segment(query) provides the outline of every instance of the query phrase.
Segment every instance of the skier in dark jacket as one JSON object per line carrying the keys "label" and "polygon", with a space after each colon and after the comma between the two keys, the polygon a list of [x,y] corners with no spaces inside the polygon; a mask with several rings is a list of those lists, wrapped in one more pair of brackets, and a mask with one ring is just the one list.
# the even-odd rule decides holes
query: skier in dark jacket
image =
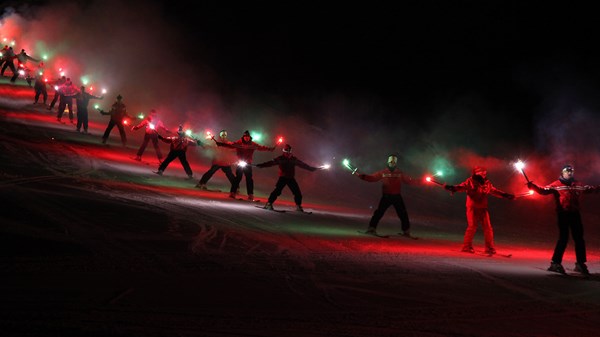
{"label": "skier in dark jacket", "polygon": [[[206,184],[217,171],[220,170],[224,172],[232,187],[235,185],[236,178],[233,174],[231,166],[235,163],[236,159],[235,156],[234,149],[223,146],[215,146],[211,167],[205,172],[196,186],[197,187],[203,190],[207,190]],[[221,130],[219,134],[219,142],[212,136],[213,141],[231,145],[233,143],[227,140],[227,130]]]}
{"label": "skier in dark jacket", "polygon": [[84,133],[88,134],[88,105],[90,99],[97,99],[102,100],[105,96],[95,96],[85,91],[85,86],[80,86],[80,92],[73,97],[75,98],[77,107],[77,123],[76,127],[78,132],[81,132],[81,128],[83,125]]}
{"label": "skier in dark jacket", "polygon": [[99,108],[98,111],[103,115],[110,115],[110,120],[104,133],[102,139],[102,143],[106,144],[108,138],[112,130],[115,126],[118,128],[123,146],[126,146],[127,140],[125,130],[123,123],[124,120],[127,116],[128,118],[126,106],[122,101],[122,96],[119,94],[116,98],[116,102],[112,106],[110,112],[105,112]]}
{"label": "skier in dark jacket", "polygon": [[264,207],[266,209],[273,210],[273,204],[282,191],[285,186],[288,186],[293,193],[297,211],[304,211],[302,207],[302,196],[300,188],[295,178],[295,166],[311,171],[315,171],[319,168],[310,166],[299,159],[292,154],[292,149],[290,145],[286,144],[283,149],[283,154],[273,159],[273,160],[255,165],[260,168],[264,168],[279,165],[279,176],[275,188],[271,193]]}
{"label": "skier in dark jacket", "polygon": [[532,182],[528,182],[527,186],[542,195],[553,195],[556,203],[556,209],[558,221],[558,227],[559,235],[548,271],[551,271],[565,274],[565,270],[562,264],[562,259],[568,243],[570,230],[575,246],[575,252],[576,256],[575,271],[586,275],[590,274],[586,265],[587,260],[583,226],[580,211],[580,197],[584,194],[600,191],[600,186],[592,186],[586,185],[574,179],[574,169],[572,165],[565,165],[562,170],[559,179],[543,187],[538,186]]}
{"label": "skier in dark jacket", "polygon": [[53,84],[54,92],[54,96],[50,104],[47,109],[51,111],[58,100],[60,95],[59,89],[65,84],[67,80],[66,76],[62,76],[56,80]]}
{"label": "skier in dark jacket", "polygon": [[4,63],[1,70],[1,76],[4,76],[4,71],[5,73],[6,68],[10,68],[13,74],[10,80],[11,84],[15,82],[19,74],[16,68],[14,63],[14,59],[18,57],[16,55],[14,52],[12,47],[8,47],[7,50],[3,49],[2,54],[3,59]]}
{"label": "skier in dark jacket", "polygon": [[165,160],[161,163],[158,169],[155,173],[161,176],[167,167],[175,158],[179,158],[180,162],[189,178],[187,179],[193,179],[193,173],[187,160],[186,153],[189,145],[196,146],[196,145],[203,146],[199,139],[197,140],[186,137],[182,127],[180,124],[177,136],[169,137],[164,137],[158,134],[158,138],[163,141],[170,144],[170,151],[167,156]]}
{"label": "skier in dark jacket", "polygon": [[224,146],[236,149],[238,160],[243,161],[246,165],[238,165],[236,169],[236,177],[235,184],[231,186],[230,194],[230,198],[236,198],[237,191],[244,175],[246,178],[246,185],[248,197],[250,201],[254,200],[253,190],[254,186],[252,174],[252,163],[254,151],[274,151],[275,146],[271,147],[264,146],[253,142],[248,130],[246,130],[240,139],[230,144],[220,142],[216,142],[218,146]]}
{"label": "skier in dark jacket", "polygon": [[40,96],[41,95],[43,99],[44,106],[47,102],[48,95],[47,90],[47,84],[42,74],[38,73],[35,75],[34,90],[35,90],[34,105],[37,104]]}
{"label": "skier in dark jacket", "polygon": [[393,206],[401,222],[402,235],[411,237],[410,230],[410,223],[407,211],[401,193],[401,188],[402,184],[417,185],[422,185],[422,183],[414,180],[410,177],[406,175],[397,168],[397,156],[393,154],[388,156],[387,168],[374,173],[370,175],[360,173],[356,170],[352,173],[364,181],[372,182],[382,181],[382,196],[377,207],[372,216],[366,233],[369,234],[377,235],[376,229],[379,222],[390,205]]}
{"label": "skier in dark jacket", "polygon": [[499,198],[504,198],[512,200],[516,197],[514,195],[500,190],[493,186],[491,182],[487,179],[487,171],[485,167],[477,166],[472,171],[472,176],[468,178],[463,182],[457,185],[444,185],[445,189],[451,192],[466,192],[467,196],[466,201],[466,206],[467,228],[464,235],[462,252],[474,253],[473,245],[473,241],[477,228],[478,223],[481,223],[483,231],[485,244],[485,252],[491,255],[496,254],[496,250],[494,246],[494,235],[492,226],[490,220],[488,208],[488,195],[492,195]]}

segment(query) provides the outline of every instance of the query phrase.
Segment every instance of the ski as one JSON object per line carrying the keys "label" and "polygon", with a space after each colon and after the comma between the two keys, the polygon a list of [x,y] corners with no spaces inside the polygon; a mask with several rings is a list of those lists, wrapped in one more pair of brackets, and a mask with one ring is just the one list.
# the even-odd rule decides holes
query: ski
{"label": "ski", "polygon": [[405,238],[415,240],[419,240],[420,238],[415,236],[409,235],[411,234],[407,235],[403,233],[397,233],[399,234],[395,235],[396,236]]}
{"label": "ski", "polygon": [[577,272],[572,269],[568,270],[570,271],[565,270],[565,273],[561,273],[547,270],[547,268],[535,268],[537,269],[548,272],[549,275],[555,275],[570,278],[580,279],[587,280],[599,281],[600,279],[598,274],[590,274],[588,275]]}
{"label": "ski", "polygon": [[138,162],[149,166],[150,164],[151,166],[151,163],[140,159],[141,160],[136,159],[136,157],[129,157],[133,160]]}
{"label": "ski", "polygon": [[476,251],[475,253],[482,256],[492,257],[495,256],[507,258],[511,258],[512,256],[512,254],[501,254],[503,253],[490,254],[484,251]]}
{"label": "ski", "polygon": [[376,233],[357,230],[358,233],[365,235],[373,236],[381,238],[390,238],[390,236],[388,235],[383,235]]}
{"label": "ski", "polygon": [[219,189],[202,189],[197,186],[195,187],[197,188],[201,191],[212,192],[219,192],[219,193],[223,191]]}
{"label": "ski", "polygon": [[259,208],[265,210],[277,212],[281,213],[285,213],[288,211],[284,210],[268,209],[264,208],[264,206],[255,205],[256,208]]}
{"label": "ski", "polygon": [[236,199],[240,201],[253,202],[260,203],[261,201],[256,199],[252,200],[250,200],[242,198],[238,198]]}

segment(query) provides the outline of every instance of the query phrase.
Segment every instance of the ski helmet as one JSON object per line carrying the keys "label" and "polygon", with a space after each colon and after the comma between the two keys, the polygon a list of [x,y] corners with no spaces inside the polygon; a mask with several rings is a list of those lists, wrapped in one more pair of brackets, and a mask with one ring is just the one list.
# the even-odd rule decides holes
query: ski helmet
{"label": "ski helmet", "polygon": [[562,171],[563,172],[574,172],[574,167],[571,165],[569,164],[567,164],[563,166]]}
{"label": "ski helmet", "polygon": [[292,151],[292,147],[288,144],[286,144],[283,149],[283,152],[286,153],[291,153]]}

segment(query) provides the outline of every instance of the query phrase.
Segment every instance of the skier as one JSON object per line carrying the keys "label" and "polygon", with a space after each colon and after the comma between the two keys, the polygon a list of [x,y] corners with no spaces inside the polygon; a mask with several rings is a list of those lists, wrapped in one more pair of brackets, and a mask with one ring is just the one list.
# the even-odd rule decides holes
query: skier
{"label": "skier", "polygon": [[70,78],[67,78],[66,82],[59,89],[59,104],[57,114],[57,121],[61,123],[62,116],[66,107],[68,109],[69,117],[70,122],[73,123],[74,114],[73,113],[73,99],[79,92],[76,86],[71,82]]}
{"label": "skier", "polygon": [[31,87],[31,82],[32,78],[28,67],[26,67],[26,64],[28,60],[39,63],[44,63],[40,60],[36,59],[30,56],[26,53],[24,49],[22,49],[20,53],[16,55],[16,57],[18,61],[18,69],[22,69],[23,70],[25,74],[25,78],[29,86]]}
{"label": "skier", "polygon": [[43,104],[46,105],[47,100],[48,96],[47,91],[47,84],[44,79],[42,74],[38,73],[35,75],[34,90],[35,90],[34,105],[37,104],[40,96],[41,95],[43,99]]}
{"label": "skier", "polygon": [[195,146],[198,145],[204,147],[200,140],[192,139],[188,138],[185,134],[181,125],[180,124],[176,137],[164,137],[158,134],[158,138],[163,141],[170,144],[170,151],[167,156],[165,160],[161,163],[157,171],[153,172],[159,175],[163,175],[164,171],[167,167],[175,158],[179,158],[180,162],[188,176],[188,179],[193,179],[193,173],[187,160],[186,155],[187,149],[189,145]]}
{"label": "skier", "polygon": [[248,197],[246,198],[250,201],[254,201],[254,197],[253,193],[254,185],[252,174],[252,163],[254,151],[274,151],[275,146],[271,147],[264,146],[253,142],[248,130],[246,130],[240,139],[230,144],[220,142],[216,142],[218,146],[224,146],[236,149],[238,160],[247,163],[243,166],[239,164],[236,169],[236,179],[231,188],[229,197],[235,199],[236,197],[239,186],[244,175],[246,178],[246,185]]}
{"label": "skier", "polygon": [[102,143],[106,144],[108,138],[112,130],[115,126],[118,128],[123,146],[125,147],[127,142],[126,134],[124,129],[123,122],[124,118],[128,117],[127,112],[126,105],[122,101],[122,97],[120,94],[116,97],[116,101],[113,104],[109,112],[105,112],[99,108],[98,111],[103,115],[110,115],[110,120],[104,133],[102,139]]}
{"label": "skier", "polygon": [[575,246],[575,252],[576,256],[575,271],[587,276],[590,274],[585,263],[587,262],[583,225],[580,212],[580,199],[582,194],[596,192],[600,191],[600,186],[592,186],[586,185],[574,179],[574,169],[572,165],[565,165],[562,169],[561,173],[558,179],[544,187],[540,187],[529,181],[527,185],[529,188],[542,195],[553,195],[556,203],[556,209],[558,221],[558,227],[559,235],[548,271],[557,272],[562,274],[566,273],[562,263],[563,256],[568,242],[570,230]]}
{"label": "skier", "polygon": [[54,96],[50,104],[47,109],[51,111],[58,100],[58,99],[60,95],[59,91],[60,87],[65,84],[67,80],[66,76],[62,76],[56,80],[53,85],[55,92],[54,91]]}
{"label": "skier", "polygon": [[167,133],[173,133],[167,129],[159,118],[156,110],[152,109],[148,117],[144,119],[141,123],[132,127],[131,130],[134,131],[144,127],[145,130],[144,139],[134,159],[141,162],[141,157],[143,154],[147,145],[151,140],[155,150],[159,163],[162,163],[163,156],[158,143],[158,133],[154,131],[161,130]]}
{"label": "skier", "polygon": [[397,168],[397,163],[398,157],[394,154],[388,155],[387,168],[376,172],[370,175],[360,173],[354,169],[353,174],[368,182],[373,182],[382,181],[382,195],[377,208],[374,212],[370,220],[366,234],[377,235],[376,229],[380,220],[390,206],[394,207],[401,222],[402,235],[408,237],[412,237],[410,233],[410,223],[407,211],[401,193],[401,188],[402,184],[417,185],[422,185],[422,183],[414,180],[405,174]]}
{"label": "skier", "polygon": [[299,159],[292,154],[292,149],[290,145],[286,144],[283,149],[283,154],[273,159],[273,160],[258,164],[255,166],[262,168],[278,165],[279,167],[279,176],[274,190],[272,191],[264,208],[269,210],[273,210],[273,204],[286,185],[293,193],[297,211],[303,212],[302,203],[302,196],[300,188],[295,178],[295,168],[296,166],[313,172],[320,168],[310,166]]}
{"label": "skier", "polygon": [[504,198],[512,200],[516,197],[512,194],[496,189],[487,178],[487,171],[485,167],[477,166],[472,169],[472,176],[468,178],[463,182],[457,185],[450,185],[444,184],[444,188],[452,193],[457,192],[466,192],[467,196],[466,201],[466,209],[467,227],[464,236],[462,252],[474,253],[473,245],[473,241],[477,228],[477,224],[480,222],[483,230],[485,245],[485,253],[491,255],[496,254],[496,250],[494,246],[494,238],[493,229],[490,220],[488,208],[488,195],[492,195],[499,198]]}
{"label": "skier", "polygon": [[14,52],[12,47],[8,47],[8,49],[3,49],[2,54],[4,63],[0,72],[0,75],[3,76],[6,69],[6,68],[10,68],[13,74],[10,80],[11,84],[15,82],[19,74],[16,68],[14,63],[14,59],[17,58],[17,57]]}
{"label": "skier", "polygon": [[[207,190],[206,184],[219,169],[224,172],[233,189],[236,180],[231,167],[236,161],[233,149],[222,146],[217,146],[214,149],[214,153],[212,161],[212,166],[205,172],[196,186],[197,187],[203,190]],[[221,130],[219,134],[219,140],[218,142],[231,145],[233,143],[227,140],[227,135],[228,135],[226,130]],[[213,136],[212,138],[216,144],[217,140]]]}
{"label": "skier", "polygon": [[78,132],[81,132],[81,128],[83,125],[84,133],[88,134],[88,107],[90,99],[97,99],[102,100],[105,96],[95,96],[85,91],[85,86],[80,86],[80,92],[73,97],[75,98],[77,107],[77,123],[76,127]]}

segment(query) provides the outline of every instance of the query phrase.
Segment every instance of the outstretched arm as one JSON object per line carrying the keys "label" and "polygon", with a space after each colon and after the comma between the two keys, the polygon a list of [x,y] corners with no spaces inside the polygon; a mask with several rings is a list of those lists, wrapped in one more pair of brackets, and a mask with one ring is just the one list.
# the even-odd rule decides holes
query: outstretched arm
{"label": "outstretched arm", "polygon": [[515,199],[515,198],[514,194],[508,193],[498,189],[493,186],[492,187],[490,194],[496,197],[503,198],[505,198],[511,200]]}
{"label": "outstretched arm", "polygon": [[546,187],[542,188],[530,181],[530,182],[527,183],[527,187],[530,189],[534,190],[537,193],[541,195],[547,195],[555,193],[557,191],[549,187]]}
{"label": "outstretched arm", "polygon": [[319,168],[311,166],[298,159],[296,159],[296,166],[300,167],[301,168],[305,169],[312,172],[316,171]]}

